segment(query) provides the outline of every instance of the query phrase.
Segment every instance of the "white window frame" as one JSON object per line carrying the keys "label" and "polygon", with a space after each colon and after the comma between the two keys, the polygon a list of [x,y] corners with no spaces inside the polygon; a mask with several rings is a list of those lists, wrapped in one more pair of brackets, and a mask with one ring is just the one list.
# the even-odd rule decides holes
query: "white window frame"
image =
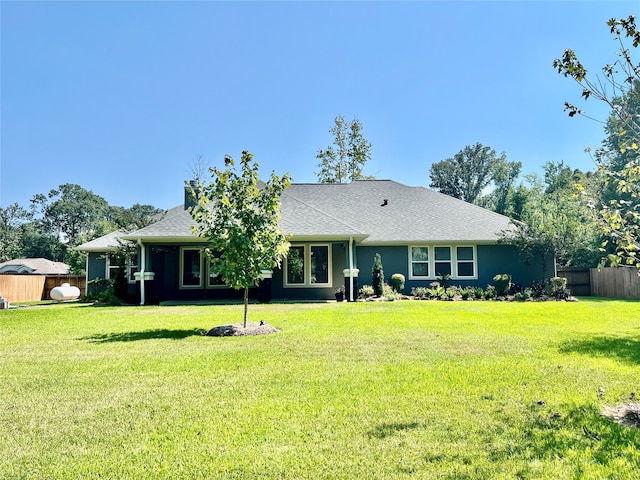
{"label": "white window frame", "polygon": [[[450,249],[451,255],[450,264],[451,262],[451,280],[478,280],[478,270],[477,247],[476,245],[463,244],[459,245],[443,245],[439,244],[435,245],[430,245],[418,244],[416,245],[409,245],[408,250],[408,266],[409,280],[436,280],[440,277],[436,273],[435,247],[445,247]],[[429,275],[425,276],[413,275],[413,268],[412,248],[419,248],[428,248],[428,269]],[[458,276],[458,265],[461,263],[472,263],[474,275],[470,276]],[[472,248],[473,254],[473,260],[458,260],[457,256],[459,247],[466,248]],[[444,261],[438,261],[439,264]]]}
{"label": "white window frame", "polygon": [[[203,249],[200,247],[180,247],[179,270],[179,289],[194,289],[203,288],[204,275],[203,262]],[[198,285],[184,285],[184,253],[187,251],[197,251],[199,255],[200,263],[199,268],[200,276]]]}
{"label": "white window frame", "polygon": [[[410,245],[409,248],[409,279],[424,279],[431,278],[430,276],[432,271],[431,260],[432,254],[431,250],[428,246],[418,245]],[[413,248],[419,248],[427,250],[427,260],[418,260],[414,261],[412,253],[413,253]],[[427,275],[413,275],[414,268],[413,270],[414,263],[421,264],[426,263],[427,267]]]}
{"label": "white window frame", "polygon": [[[133,274],[139,270],[139,267],[137,263],[138,257],[136,253],[135,257],[137,262],[132,263],[132,258],[127,256],[125,267],[125,276],[127,280],[127,283],[132,284],[137,283],[133,275]],[[112,253],[106,254],[105,269],[105,279],[112,279],[112,271],[120,267],[116,264],[111,265],[111,259]]]}
{"label": "white window frame", "polygon": [[[450,267],[450,279],[455,279],[454,275],[455,253],[455,247],[448,245],[434,245],[433,248],[433,270],[432,270],[434,278],[438,278],[442,276],[437,272],[436,263],[449,263]],[[447,248],[449,251],[449,260],[436,259],[436,248]]]}
{"label": "white window frame", "polygon": [[[303,283],[288,283],[288,261],[286,258],[283,264],[283,286],[286,288],[323,288],[332,287],[332,245],[327,243],[311,243],[307,244],[292,244],[291,247],[303,247]],[[311,273],[311,251],[312,247],[327,247],[327,267],[328,269],[327,276],[328,283],[320,283],[312,282]]]}
{"label": "white window frame", "polygon": [[[455,257],[455,262],[452,263],[452,267],[455,269],[456,279],[477,279],[478,275],[477,268],[477,250],[475,245],[457,245],[453,247],[453,253]],[[458,268],[461,263],[471,263],[473,268],[473,275],[469,276],[458,276]],[[472,248],[472,257],[473,255],[472,261],[464,259],[462,260],[458,258],[458,248]]]}

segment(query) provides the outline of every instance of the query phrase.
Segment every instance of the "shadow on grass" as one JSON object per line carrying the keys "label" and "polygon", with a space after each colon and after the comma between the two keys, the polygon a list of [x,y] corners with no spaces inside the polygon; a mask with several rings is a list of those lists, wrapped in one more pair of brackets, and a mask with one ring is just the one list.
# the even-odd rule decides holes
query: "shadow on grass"
{"label": "shadow on grass", "polygon": [[518,433],[504,441],[492,445],[492,438],[488,437],[489,459],[493,462],[503,462],[516,458],[529,460],[540,459],[565,459],[570,457],[572,452],[590,452],[589,459],[606,467],[624,462],[628,465],[635,465],[638,460],[637,455],[629,452],[629,445],[635,445],[640,439],[640,430],[623,427],[602,416],[594,405],[575,406],[567,408],[559,407],[565,413],[559,413],[547,407],[534,406],[523,412],[527,421],[524,425],[518,427]]}
{"label": "shadow on grass", "polygon": [[613,358],[628,363],[637,365],[640,364],[640,337],[626,337],[604,336],[600,336],[586,339],[568,341],[561,345],[559,351],[562,353],[576,353],[600,357]]}
{"label": "shadow on grass", "polygon": [[380,439],[383,439],[392,435],[400,431],[409,430],[421,427],[420,423],[414,422],[410,423],[385,423],[378,425],[373,429],[367,432],[367,436]]}
{"label": "shadow on grass", "polygon": [[99,334],[81,338],[78,340],[85,340],[94,343],[127,342],[155,339],[167,339],[178,340],[194,336],[200,336],[204,333],[202,329],[181,330],[157,329],[135,332],[127,332],[103,334]]}

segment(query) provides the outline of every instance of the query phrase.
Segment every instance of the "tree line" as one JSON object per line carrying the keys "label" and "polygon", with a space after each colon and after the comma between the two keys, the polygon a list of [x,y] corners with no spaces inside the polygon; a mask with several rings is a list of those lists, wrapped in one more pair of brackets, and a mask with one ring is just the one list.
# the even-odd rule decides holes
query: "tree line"
{"label": "tree line", "polygon": [[104,198],[76,184],[63,184],[45,194],[41,193],[33,196],[27,208],[15,203],[4,208],[0,207],[0,262],[18,258],[41,257],[70,264],[72,274],[83,274],[85,267],[84,257],[72,247],[117,230],[131,230],[143,227],[153,222],[164,211],[150,205],[135,204],[130,207],[111,206]]}

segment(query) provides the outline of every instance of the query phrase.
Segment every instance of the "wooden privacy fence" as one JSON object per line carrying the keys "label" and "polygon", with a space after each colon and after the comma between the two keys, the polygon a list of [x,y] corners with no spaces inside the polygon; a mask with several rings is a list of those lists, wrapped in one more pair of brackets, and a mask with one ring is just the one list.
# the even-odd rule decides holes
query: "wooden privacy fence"
{"label": "wooden privacy fence", "polygon": [[80,290],[80,296],[85,295],[86,291],[86,277],[77,275],[52,275],[48,276],[40,275],[32,275],[24,274],[20,275],[10,274],[0,274],[0,294],[10,303],[33,302],[44,300],[50,300],[50,293],[51,289],[64,283],[68,283],[73,286],[77,286]]}
{"label": "wooden privacy fence", "polygon": [[64,283],[68,283],[72,286],[78,287],[80,291],[80,296],[84,296],[86,293],[86,275],[47,275],[42,296],[42,300],[47,300],[51,299],[50,294],[51,289]]}
{"label": "wooden privacy fence", "polygon": [[591,293],[594,296],[621,298],[631,298],[640,299],[640,279],[637,269],[633,268],[618,267],[616,268],[590,269],[591,279]]}
{"label": "wooden privacy fence", "polygon": [[22,275],[2,274],[0,277],[0,294],[10,303],[27,302],[40,301],[42,297],[45,283],[45,277],[40,275]]}
{"label": "wooden privacy fence", "polygon": [[591,277],[589,268],[581,268],[566,267],[562,268],[558,268],[557,273],[559,277],[567,278],[567,288],[571,291],[574,296],[587,296],[592,295],[591,288]]}
{"label": "wooden privacy fence", "polygon": [[567,279],[567,286],[571,291],[573,295],[580,296],[586,296],[590,295],[594,296],[614,298],[631,298],[640,299],[640,278],[636,269],[623,267],[598,269],[594,268],[589,269],[585,268],[558,268],[557,275]]}

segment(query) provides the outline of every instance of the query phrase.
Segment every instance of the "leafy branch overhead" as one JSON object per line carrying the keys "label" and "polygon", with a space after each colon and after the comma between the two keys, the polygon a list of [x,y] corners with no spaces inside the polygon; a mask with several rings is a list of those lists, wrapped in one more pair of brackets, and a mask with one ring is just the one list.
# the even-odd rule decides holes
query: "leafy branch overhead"
{"label": "leafy branch overhead", "polygon": [[[602,246],[603,253],[608,253],[605,260],[612,265],[633,265],[640,271],[640,160],[639,152],[640,134],[640,64],[634,63],[631,51],[625,45],[629,39],[634,49],[640,45],[640,31],[636,26],[635,15],[621,19],[611,18],[607,23],[620,48],[616,61],[601,68],[604,76],[589,77],[586,69],[573,50],[567,48],[561,58],[555,60],[552,65],[563,76],[572,78],[581,86],[583,99],[595,98],[606,103],[612,111],[604,127],[607,135],[602,148],[596,151],[596,159],[608,190],[599,209],[599,224],[605,239]],[[586,116],[585,111],[566,101],[565,108],[571,118],[577,114]]]}

